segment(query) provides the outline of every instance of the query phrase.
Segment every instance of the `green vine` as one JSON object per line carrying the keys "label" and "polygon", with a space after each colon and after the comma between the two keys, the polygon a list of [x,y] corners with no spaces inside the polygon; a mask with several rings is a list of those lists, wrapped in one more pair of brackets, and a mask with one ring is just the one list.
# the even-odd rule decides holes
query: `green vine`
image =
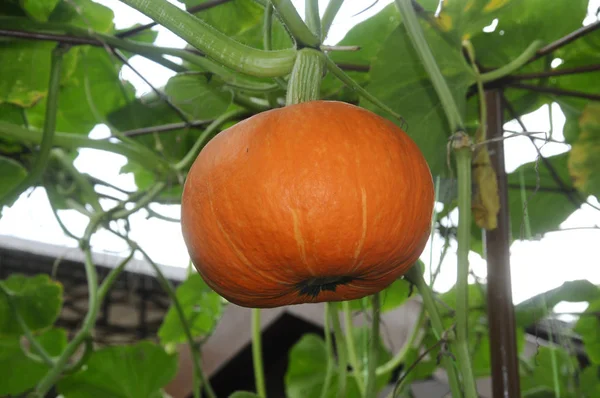
{"label": "green vine", "polygon": [[350,309],[350,305],[348,301],[344,301],[342,304],[342,309],[344,321],[345,338],[347,343],[348,360],[353,370],[352,373],[356,381],[359,390],[363,395],[365,392],[365,385],[361,363],[359,362],[355,347],[354,335],[353,331],[354,327],[352,320],[352,314]]}
{"label": "green vine", "polygon": [[[193,15],[163,0],[156,0],[149,2],[145,0],[121,0],[121,1],[146,15],[167,28],[210,57],[228,67],[237,71],[251,75],[262,77],[272,77],[283,76],[290,72],[296,57],[296,51],[293,49],[273,51],[265,51],[246,46],[232,39]],[[274,6],[280,3],[285,1],[274,2]]]}
{"label": "green vine", "polygon": [[266,392],[264,370],[262,356],[261,329],[260,317],[261,313],[259,308],[254,308],[252,311],[252,343],[253,365],[255,380],[255,386],[258,396],[262,398],[266,398]]}
{"label": "green vine", "polygon": [[380,303],[380,294],[376,293],[371,297],[372,301],[372,311],[371,330],[369,346],[368,366],[367,373],[367,382],[365,392],[365,398],[376,398],[377,389],[376,384],[376,373],[378,360],[379,344],[379,340],[380,312],[381,308]]}
{"label": "green vine", "polygon": [[324,306],[324,328],[325,342],[327,361],[326,372],[323,387],[321,393],[320,398],[326,398],[329,394],[329,390],[333,373],[334,368],[333,359],[334,356],[332,339],[331,332],[331,327],[330,312],[331,304],[325,301]]}
{"label": "green vine", "polygon": [[334,303],[330,303],[330,309],[331,321],[333,326],[336,348],[338,359],[338,387],[337,398],[346,398],[347,386],[347,369],[348,365],[346,340],[343,333],[339,317],[339,312],[338,303],[332,302]]}
{"label": "green vine", "polygon": [[60,45],[52,51],[51,69],[43,132],[39,140],[40,148],[38,154],[26,178],[20,182],[17,186],[7,193],[4,197],[0,197],[0,209],[3,203],[11,202],[25,190],[38,181],[44,172],[49,159],[54,139],[56,124],[56,119],[60,86],[60,82],[64,55],[69,49]]}
{"label": "green vine", "polygon": [[319,36],[315,35],[299,15],[291,0],[271,0],[272,5],[274,6],[281,19],[297,43],[303,46],[310,47],[316,47],[320,44],[320,40]]}

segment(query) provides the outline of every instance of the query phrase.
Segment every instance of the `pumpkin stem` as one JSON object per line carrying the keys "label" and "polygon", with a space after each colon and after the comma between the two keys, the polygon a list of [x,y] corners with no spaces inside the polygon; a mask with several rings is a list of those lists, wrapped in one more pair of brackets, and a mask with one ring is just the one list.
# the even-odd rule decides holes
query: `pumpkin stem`
{"label": "pumpkin stem", "polygon": [[319,51],[309,48],[305,48],[299,51],[290,77],[286,99],[286,104],[290,105],[319,99],[320,95],[320,86],[324,68],[324,63]]}

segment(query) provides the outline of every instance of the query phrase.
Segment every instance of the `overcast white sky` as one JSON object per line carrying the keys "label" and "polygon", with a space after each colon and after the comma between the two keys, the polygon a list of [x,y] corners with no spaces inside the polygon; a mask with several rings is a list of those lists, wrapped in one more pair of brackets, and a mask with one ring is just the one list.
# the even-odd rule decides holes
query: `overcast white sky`
{"label": "overcast white sky", "polygon": [[[515,242],[511,248],[513,291],[515,302],[519,302],[538,293],[560,285],[565,281],[585,278],[600,285],[600,244],[600,230],[574,230],[550,233],[540,240],[531,242]],[[65,250],[77,250],[75,241],[64,236],[52,214],[44,190],[37,189],[23,194],[12,208],[5,210],[0,222],[0,234],[8,235],[65,246]],[[157,263],[186,267],[189,260],[181,235],[179,224],[151,219],[147,220],[145,215],[140,212],[130,218],[132,229],[131,237],[147,250]],[[75,163],[78,169],[128,190],[135,190],[132,174],[119,175],[119,170],[126,160],[121,156],[95,150],[82,149]],[[373,15],[389,4],[392,0],[380,0],[375,6],[358,16],[354,16],[372,1],[346,1],[334,23],[328,42],[332,44],[338,42],[353,25]],[[506,162],[509,173],[523,163],[535,160],[536,152],[527,138],[511,138],[505,142],[508,157]],[[138,23],[151,22],[148,18],[115,0],[95,0],[112,8],[116,14],[115,23],[119,29]],[[172,72],[140,57],[133,57],[131,63],[153,84],[160,87],[172,76]],[[561,227],[566,228],[600,225],[600,212],[585,206],[566,220]],[[123,254],[128,252],[126,245],[105,231],[100,231],[92,241],[94,250]],[[455,283],[456,261],[454,253],[448,254],[436,286],[436,290],[445,291]],[[530,131],[545,131],[549,129],[547,106],[523,118]],[[64,220],[74,233],[82,235],[88,220],[74,211],[61,211]],[[182,47],[184,43],[180,38],[162,28],[155,28],[159,33],[156,45]],[[140,95],[151,89],[126,67],[122,73],[124,78],[132,82]],[[554,138],[561,140],[564,118],[558,107],[554,105]],[[477,275],[485,277],[486,271],[485,263],[478,255],[472,254],[471,265]],[[548,143],[543,147],[542,153],[547,156],[567,151],[568,146]],[[152,206],[163,214],[179,218],[179,206]],[[99,125],[89,135],[97,139],[107,137],[109,133],[107,126]],[[436,238],[433,242],[433,265],[437,263],[443,240]],[[560,304],[556,311],[582,311],[586,306]],[[600,5],[600,0],[591,0],[589,9],[593,13]],[[431,263],[429,245],[422,257],[426,264]],[[303,16],[304,0],[293,0]],[[507,123],[508,130],[520,130],[516,123]],[[320,0],[322,12],[327,2]]]}

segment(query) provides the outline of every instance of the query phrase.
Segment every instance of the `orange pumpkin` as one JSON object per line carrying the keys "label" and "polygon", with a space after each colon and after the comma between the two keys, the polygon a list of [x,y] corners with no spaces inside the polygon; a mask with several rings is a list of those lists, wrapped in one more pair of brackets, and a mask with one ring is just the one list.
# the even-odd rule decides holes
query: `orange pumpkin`
{"label": "orange pumpkin", "polygon": [[266,308],[301,303],[357,299],[381,291],[409,269],[421,254],[428,238],[434,202],[434,192],[431,174],[423,155],[406,133],[389,121],[369,111],[346,103],[329,101],[312,101],[260,113],[220,133],[205,146],[191,168],[184,187],[182,202],[182,232],[193,263],[208,285],[229,301],[244,307]]}

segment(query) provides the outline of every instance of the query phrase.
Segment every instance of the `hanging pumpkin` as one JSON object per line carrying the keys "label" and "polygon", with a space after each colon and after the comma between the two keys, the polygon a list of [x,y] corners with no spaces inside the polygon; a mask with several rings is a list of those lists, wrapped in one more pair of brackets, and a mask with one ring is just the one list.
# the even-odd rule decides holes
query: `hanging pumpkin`
{"label": "hanging pumpkin", "polygon": [[409,269],[421,254],[428,238],[434,201],[434,193],[431,174],[423,155],[406,133],[389,121],[369,111],[346,103],[330,101],[312,101],[260,113],[221,132],[205,146],[191,168],[184,187],[182,202],[182,232],[193,263],[208,285],[229,301],[244,307],[264,308],[309,302],[338,301],[361,298],[381,291]]}

